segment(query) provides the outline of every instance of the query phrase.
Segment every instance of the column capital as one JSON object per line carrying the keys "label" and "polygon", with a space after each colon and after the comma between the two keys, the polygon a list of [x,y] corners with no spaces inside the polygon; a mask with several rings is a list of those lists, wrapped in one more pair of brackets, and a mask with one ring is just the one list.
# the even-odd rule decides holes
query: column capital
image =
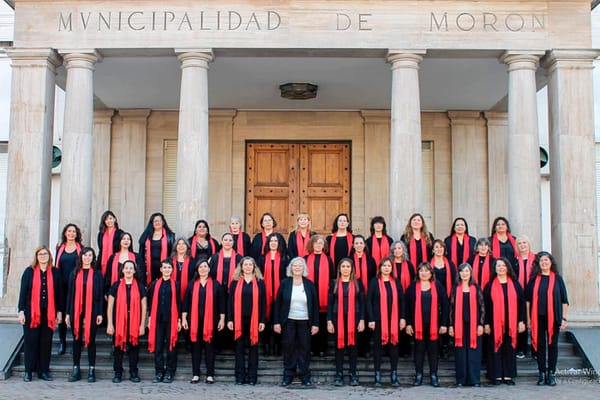
{"label": "column capital", "polygon": [[75,50],[70,50],[64,49],[58,51],[62,55],[66,65],[65,66],[67,70],[74,68],[81,68],[88,69],[92,71],[95,69],[95,64],[101,61],[102,57],[100,53],[93,49]]}
{"label": "column capital", "polygon": [[210,109],[209,112],[209,118],[211,121],[214,120],[218,120],[233,121],[233,120],[237,114],[238,110],[236,109]]}
{"label": "column capital", "polygon": [[176,48],[175,51],[178,59],[181,63],[181,68],[192,67],[200,67],[208,69],[208,64],[214,60],[214,54],[212,49],[197,49],[192,48],[188,49],[184,48]]}
{"label": "column capital", "polygon": [[452,126],[461,125],[475,125],[473,124],[485,125],[485,120],[481,117],[481,112],[477,111],[448,111],[447,113]]}
{"label": "column capital", "polygon": [[150,115],[151,111],[150,109],[119,109],[118,112],[119,116],[124,119],[133,120],[137,119],[145,121],[148,117]]}
{"label": "column capital", "polygon": [[391,69],[402,68],[408,68],[419,69],[419,64],[423,59],[423,55],[426,55],[426,50],[409,50],[393,49],[389,49],[387,54],[386,59],[388,63],[392,64]]}
{"label": "column capital", "polygon": [[600,56],[600,51],[588,49],[573,49],[569,50],[555,49],[546,54],[546,55],[542,60],[542,64],[550,73],[554,68],[561,67],[568,67],[572,69],[593,69],[593,61]]}
{"label": "column capital", "polygon": [[522,70],[524,69],[529,70],[536,71],[539,66],[539,59],[546,53],[543,51],[534,50],[530,51],[513,51],[509,50],[504,52],[499,58],[499,61],[508,65],[509,67],[509,72],[517,70]]}
{"label": "column capital", "polygon": [[11,64],[14,66],[36,66],[49,67],[53,69],[62,64],[62,60],[59,54],[53,49],[28,49],[14,48],[6,50],[6,54],[11,60]]}
{"label": "column capital", "polygon": [[508,124],[508,113],[506,112],[499,112],[487,111],[489,112],[484,112],[484,117],[487,121],[487,125],[490,126],[507,126]]}
{"label": "column capital", "polygon": [[101,109],[99,110],[94,110],[94,123],[97,124],[111,124],[112,122],[112,118],[116,110],[112,109]]}
{"label": "column capital", "polygon": [[360,113],[365,123],[374,124],[390,124],[391,120],[391,114],[389,110],[360,110]]}

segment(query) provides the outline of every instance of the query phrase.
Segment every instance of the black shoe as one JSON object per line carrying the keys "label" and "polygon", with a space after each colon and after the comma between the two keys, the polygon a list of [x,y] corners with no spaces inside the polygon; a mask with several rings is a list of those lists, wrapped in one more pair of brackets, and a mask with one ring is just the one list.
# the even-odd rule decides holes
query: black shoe
{"label": "black shoe", "polygon": [[31,372],[25,372],[23,377],[23,381],[26,382],[31,382],[32,380],[32,376]]}
{"label": "black shoe", "polygon": [[244,381],[243,383],[243,380],[236,380],[235,384],[238,385],[243,385]]}
{"label": "black shoe", "polygon": [[112,381],[114,383],[120,383],[122,380],[122,373],[118,372],[115,372]]}
{"label": "black shoe", "polygon": [[546,374],[543,372],[539,372],[539,377],[537,383],[538,386],[542,386],[546,384]]}
{"label": "black shoe", "polygon": [[480,383],[476,383],[471,386],[476,387],[478,388],[481,387]]}
{"label": "black shoe", "polygon": [[343,376],[344,375],[337,373],[334,381],[334,385],[340,387],[344,385]]}
{"label": "black shoe", "polygon": [[167,373],[164,377],[163,382],[165,383],[169,383],[169,384],[173,382],[173,377],[172,375]]}
{"label": "black shoe", "polygon": [[198,384],[200,381],[200,377],[197,375],[196,375],[192,377],[190,381],[191,384]]}
{"label": "black shoe", "polygon": [[133,373],[134,372],[130,372],[130,375],[129,380],[134,383],[138,383],[142,381],[141,380],[137,372]]}
{"label": "black shoe", "polygon": [[253,386],[257,384],[257,381],[254,379],[250,380],[248,382],[249,385]]}
{"label": "black shoe", "polygon": [[291,380],[287,379],[284,378],[282,382],[281,381],[280,386],[285,387],[289,386],[291,384]]}
{"label": "black shoe", "polygon": [[514,380],[512,379],[506,379],[505,378],[504,383],[510,386],[514,386],[516,384]]}
{"label": "black shoe", "polygon": [[377,387],[381,387],[381,376],[380,371],[376,371],[374,375],[374,386]]}
{"label": "black shoe", "polygon": [[79,366],[74,366],[73,369],[71,376],[68,378],[68,382],[73,382],[78,381],[81,379],[81,375],[80,368]]}
{"label": "black shoe", "polygon": [[38,375],[41,380],[48,381],[53,381],[53,378],[47,372],[43,372]]}
{"label": "black shoe", "polygon": [[90,366],[88,372],[88,376],[87,380],[89,383],[93,383],[96,381],[95,372],[95,368],[94,366]]}
{"label": "black shoe", "polygon": [[502,381],[501,379],[497,379],[493,381],[493,385],[497,386],[500,385],[501,385]]}
{"label": "black shoe", "polygon": [[163,382],[164,376],[165,375],[161,373],[157,373],[155,377],[152,382],[154,383],[158,383]]}
{"label": "black shoe", "polygon": [[350,381],[350,386],[359,386],[360,384],[357,376],[356,375],[352,375]]}
{"label": "black shoe", "polygon": [[423,378],[422,373],[417,373],[415,377],[415,379],[413,383],[413,386],[421,386],[422,384]]}
{"label": "black shoe", "polygon": [[59,346],[58,354],[60,355],[64,355],[66,352],[66,341],[61,341],[60,345]]}
{"label": "black shoe", "polygon": [[310,378],[308,378],[303,380],[302,385],[306,387],[312,387],[313,385],[313,384]]}
{"label": "black shoe", "polygon": [[394,370],[392,371],[391,372],[390,381],[392,385],[392,386],[396,387],[400,386],[399,380],[398,379],[397,372],[398,371]]}
{"label": "black shoe", "polygon": [[461,383],[458,383],[454,386],[457,388],[462,388],[465,386]]}
{"label": "black shoe", "polygon": [[556,386],[557,382],[556,384],[555,373],[553,372],[549,372],[547,376],[547,385],[552,386]]}
{"label": "black shoe", "polygon": [[435,387],[439,387],[439,380],[437,374],[431,374],[430,378],[431,386]]}

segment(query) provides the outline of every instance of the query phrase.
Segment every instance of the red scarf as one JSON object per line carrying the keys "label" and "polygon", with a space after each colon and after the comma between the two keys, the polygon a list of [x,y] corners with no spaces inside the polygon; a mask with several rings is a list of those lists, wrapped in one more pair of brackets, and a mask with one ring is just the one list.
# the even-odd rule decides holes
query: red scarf
{"label": "red scarf", "polygon": [[[417,248],[416,239],[413,237],[410,241],[409,246],[409,250],[410,260],[412,260],[415,264],[416,266],[418,260],[417,255]],[[421,244],[421,255],[422,255],[421,259],[423,260],[427,260],[427,243],[426,238],[422,235],[420,240]]]}
{"label": "red scarf", "polygon": [[[463,347],[463,305],[464,293],[462,289],[462,284],[461,284],[456,288],[455,307],[455,322],[454,326],[455,336],[455,347]],[[477,290],[475,285],[469,285],[469,313],[470,317],[469,322],[470,348],[475,349],[477,348],[477,302],[476,298]]]}
{"label": "red scarf", "polygon": [[[329,252],[331,259],[335,261],[336,260],[335,253],[335,246],[337,238],[337,233],[332,233],[330,245]],[[350,253],[349,253],[352,248],[353,238],[353,237],[352,233],[348,232],[346,234],[346,238],[348,245],[348,253],[343,256],[345,257],[349,256]]]}
{"label": "red scarf", "polygon": [[[197,244],[198,240],[196,235],[194,235],[192,239],[191,248],[191,257],[194,258],[196,257],[197,249]],[[215,254],[216,252],[216,246],[213,239],[208,237],[207,241],[211,249],[211,254]]]}
{"label": "red scarf", "polygon": [[[242,231],[240,230],[238,234],[237,232],[237,238],[235,252],[236,250],[238,254],[243,257],[245,255],[244,248],[244,236]],[[234,236],[236,235],[230,230],[230,233]]]}
{"label": "red scarf", "polygon": [[[150,242],[151,235],[148,235],[145,244],[145,250],[146,272],[146,283],[148,287],[151,282],[151,240]],[[161,244],[161,248],[160,261],[167,259],[167,247],[168,247],[166,230],[163,227],[162,231]]]}
{"label": "red scarf", "polygon": [[375,261],[378,266],[381,260],[381,259],[388,256],[390,252],[390,248],[389,243],[386,236],[381,236],[381,246],[378,239],[375,235],[372,235],[372,246],[371,255]]}
{"label": "red scarf", "polygon": [[516,258],[517,258],[519,265],[519,282],[522,288],[525,289],[528,282],[530,278],[531,269],[536,256],[534,252],[529,252],[527,260],[527,264],[525,265],[524,261],[521,255],[517,254]]}
{"label": "red scarf", "polygon": [[[119,253],[115,253],[113,259],[111,267],[111,278],[110,285],[112,286],[119,278],[119,269],[118,267],[120,258]],[[128,259],[135,262],[135,253],[131,252],[128,251]]]}
{"label": "red scarf", "polygon": [[117,229],[113,227],[112,229],[107,228],[104,232],[102,240],[102,247],[101,268],[102,276],[105,277],[106,275],[106,270],[109,257],[113,254],[114,248],[113,249],[114,236]]}
{"label": "red scarf", "polygon": [[[455,266],[459,267],[458,258],[458,239],[456,234],[451,235],[451,248],[450,246],[451,259]],[[470,257],[470,239],[469,235],[465,233],[463,236],[463,251],[462,262],[466,262]]]}
{"label": "red scarf", "polygon": [[85,309],[84,318],[84,347],[87,347],[89,343],[90,337],[91,324],[96,322],[92,320],[93,304],[93,300],[92,300],[94,288],[93,280],[94,270],[90,268],[88,271],[86,284],[86,290],[85,307],[84,306],[83,291],[83,281],[84,269],[79,270],[76,277],[75,288],[74,310],[73,329],[75,339],[79,340],[80,328],[80,319],[83,307]]}
{"label": "red scarf", "polygon": [[[30,313],[31,315],[30,328],[35,328],[41,324],[41,309],[40,305],[41,283],[41,270],[38,264],[33,268],[33,274],[31,294],[31,306]],[[54,331],[56,327],[56,309],[55,302],[53,272],[51,268],[46,269],[46,283],[48,299],[47,310],[47,323],[49,328]]]}
{"label": "red scarf", "polygon": [[[499,258],[501,256],[500,247],[500,243],[496,233],[495,232],[492,236],[492,254],[495,258]],[[512,246],[514,250],[514,255],[518,254],[518,251],[516,246],[516,242],[514,238],[511,234],[512,233],[507,232],[507,237]]]}
{"label": "red scarf", "polygon": [[510,278],[507,280],[508,308],[508,321],[505,321],[504,293],[503,292],[502,285],[497,278],[493,281],[491,289],[491,295],[493,303],[493,319],[494,351],[497,352],[502,342],[504,331],[508,322],[508,333],[511,338],[511,344],[513,348],[516,348],[517,336],[517,293],[513,282]]}
{"label": "red scarf", "polygon": [[482,267],[483,268],[482,272],[481,281],[480,283],[479,281],[480,256],[478,252],[474,258],[473,265],[473,273],[475,281],[481,286],[479,287],[485,288],[490,279],[490,258],[489,254],[486,256]]}
{"label": "red scarf", "polygon": [[[250,344],[255,346],[258,342],[258,334],[259,316],[259,291],[256,277],[252,281],[252,309],[250,325]],[[240,338],[242,334],[242,289],[244,285],[244,278],[240,278],[237,282],[234,295],[234,341]]]}
{"label": "red scarf", "polygon": [[[126,286],[125,278],[122,278],[117,289],[115,321],[116,319],[115,336],[115,346],[124,351],[126,350],[126,345],[128,341],[134,346],[138,345],[139,332],[141,319],[141,299],[137,279],[132,280],[130,292],[130,305],[128,310]],[[129,325],[129,339],[127,336],[127,328]],[[127,320],[129,323],[127,327]]]}
{"label": "red scarf", "polygon": [[[442,257],[446,271],[445,278],[446,276],[446,283],[445,281],[446,289],[446,293],[450,296],[452,289],[453,285],[452,280],[452,270],[450,264],[448,260],[445,256]],[[435,256],[430,261],[431,265],[435,268],[437,268],[434,263],[435,261]]]}
{"label": "red scarf", "polygon": [[[355,345],[355,336],[356,330],[355,313],[356,303],[355,299],[356,293],[356,286],[354,281],[348,281],[348,308],[347,317],[348,321],[347,344],[349,346]],[[338,282],[337,294],[338,296],[337,302],[338,306],[337,313],[337,348],[340,349],[344,348],[345,327],[344,320],[344,302],[343,283],[341,279]]]}
{"label": "red scarf", "polygon": [[[430,282],[431,300],[431,309],[430,316],[431,314],[430,329],[430,340],[434,341],[438,339],[438,295],[435,282]],[[415,340],[423,340],[423,331],[422,308],[422,301],[421,282],[417,280],[415,291],[416,298],[415,311]]]}
{"label": "red scarf", "polygon": [[[533,291],[531,313],[531,334],[532,346],[536,352],[537,350],[538,332],[539,328],[538,321],[539,308],[538,304],[539,296],[539,286],[541,279],[541,275],[536,276]],[[552,344],[552,339],[554,332],[554,324],[555,326],[554,317],[555,313],[554,306],[554,298],[555,276],[555,272],[550,272],[547,293],[547,316],[548,338],[548,345]]]}
{"label": "red scarf", "polygon": [[270,252],[268,252],[265,257],[264,272],[264,281],[266,288],[266,312],[267,318],[269,318],[270,312],[274,299],[277,294],[280,284],[280,269],[281,255],[277,252],[275,255],[275,260],[272,260],[270,256]]}
{"label": "red scarf", "polygon": [[[59,264],[60,260],[60,258],[64,252],[65,250],[66,244],[64,243],[58,247],[56,259],[56,263],[55,267],[58,268],[60,268]],[[76,242],[75,244],[76,246],[76,252],[78,256],[81,252],[81,244]]]}
{"label": "red scarf", "polygon": [[364,253],[360,259],[356,253],[354,255],[354,260],[356,271],[356,279],[360,280],[363,285],[363,288],[365,288],[365,294],[367,293],[368,283],[368,274],[367,255]]}
{"label": "red scarf", "polygon": [[298,229],[296,232],[296,241],[297,253],[299,257],[303,257],[308,254],[306,247],[307,243],[310,238],[310,231],[307,230],[306,235],[304,238],[301,233]]}
{"label": "red scarf", "polygon": [[[185,296],[185,292],[186,292],[189,280],[190,271],[189,270],[190,256],[185,256],[182,267],[181,273],[181,277],[179,277],[180,285],[180,300],[182,301]],[[178,271],[177,264],[178,266],[177,256],[174,256],[172,261],[173,269],[173,273],[170,279],[178,280]]]}
{"label": "red scarf", "polygon": [[[156,346],[156,337],[158,310],[158,299],[161,285],[165,282],[161,277],[155,283],[152,301],[150,318],[152,326],[149,326],[148,347],[149,352],[154,353]],[[169,280],[171,288],[171,316],[170,320],[171,324],[170,331],[169,350],[172,351],[176,344],[178,334],[177,329],[178,315],[177,300],[176,296],[177,296],[175,280],[171,278]]]}
{"label": "red scarf", "polygon": [[[391,287],[392,299],[391,321],[388,320],[388,306],[387,291],[383,279],[379,278],[378,280],[380,296],[381,331],[381,341],[382,345],[386,345],[389,341],[393,345],[397,345],[399,338],[399,326],[398,303],[398,296],[396,284],[394,279],[390,279],[389,282]],[[391,330],[389,325],[391,322]]]}
{"label": "red scarf", "polygon": [[223,250],[220,250],[218,255],[217,262],[217,267],[216,278],[219,283],[224,286],[228,288],[232,283],[235,267],[236,266],[231,264],[233,260],[234,265],[235,264],[236,254],[235,250],[233,250],[230,258],[229,275],[226,283],[223,282],[224,266],[224,254]]}
{"label": "red scarf", "polygon": [[395,276],[399,277],[403,292],[406,292],[407,288],[411,285],[411,276],[408,263],[405,259],[400,265],[400,273],[398,273],[398,263],[394,262],[394,270]]}
{"label": "red scarf", "polygon": [[321,254],[320,258],[322,262],[319,266],[318,282],[316,281],[315,272],[315,261],[316,255],[312,252],[306,259],[308,272],[307,278],[318,287],[319,303],[320,312],[326,312],[327,308],[329,281],[329,266],[327,257]]}
{"label": "red scarf", "polygon": [[[209,276],[205,285],[206,296],[205,294],[204,314],[203,329],[203,340],[206,342],[210,342],[213,336],[214,322],[213,311],[214,313],[214,303],[213,280]],[[199,312],[198,308],[199,304],[199,298],[201,283],[199,278],[194,283],[192,294],[191,319],[190,336],[192,342],[196,343],[198,335],[198,326]]]}

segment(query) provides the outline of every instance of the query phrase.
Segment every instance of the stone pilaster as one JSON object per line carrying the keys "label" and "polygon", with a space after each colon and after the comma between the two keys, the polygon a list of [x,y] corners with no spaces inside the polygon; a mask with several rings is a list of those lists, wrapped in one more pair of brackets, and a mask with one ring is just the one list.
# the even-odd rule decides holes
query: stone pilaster
{"label": "stone pilaster", "polygon": [[487,146],[488,168],[488,213],[487,230],[481,233],[482,236],[488,236],[491,228],[491,223],[496,216],[508,216],[509,209],[508,204],[508,163],[507,159],[508,137],[508,114],[504,112],[488,112],[483,113],[487,122]]}
{"label": "stone pilaster", "polygon": [[[111,159],[110,155],[112,122],[112,117],[114,114],[114,110],[110,109],[104,110],[95,110],[94,114],[93,137],[93,190],[92,195],[91,218],[92,228],[100,222],[100,218],[103,212],[109,208],[110,178],[110,167]],[[93,234],[90,241],[94,248],[98,247]]]}

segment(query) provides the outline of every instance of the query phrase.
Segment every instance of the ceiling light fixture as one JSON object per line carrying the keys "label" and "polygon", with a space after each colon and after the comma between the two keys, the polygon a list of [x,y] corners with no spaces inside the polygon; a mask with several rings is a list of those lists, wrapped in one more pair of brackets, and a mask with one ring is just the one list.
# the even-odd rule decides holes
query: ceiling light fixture
{"label": "ceiling light fixture", "polygon": [[293,100],[304,100],[311,99],[316,97],[317,93],[318,86],[314,84],[308,83],[299,83],[292,82],[280,85],[281,97]]}

